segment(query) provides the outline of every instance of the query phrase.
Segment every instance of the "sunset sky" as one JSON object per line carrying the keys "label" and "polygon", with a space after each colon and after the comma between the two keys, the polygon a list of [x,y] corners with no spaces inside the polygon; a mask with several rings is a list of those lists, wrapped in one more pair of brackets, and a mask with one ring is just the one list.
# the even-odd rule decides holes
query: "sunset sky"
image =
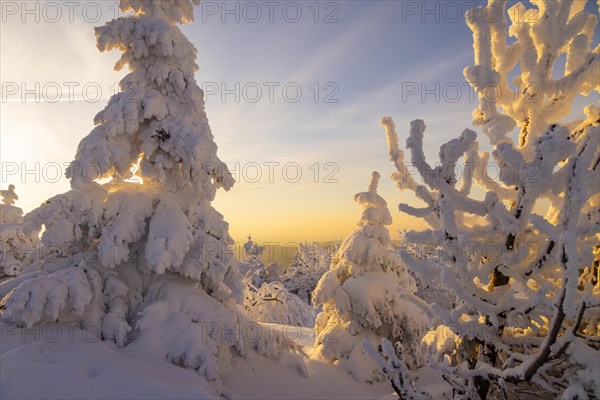
{"label": "sunset sky", "polygon": [[[181,28],[198,50],[198,84],[206,89],[206,110],[221,157],[239,180],[230,192],[219,192],[214,205],[230,224],[230,231],[235,240],[243,242],[250,232],[258,242],[324,241],[345,237],[353,228],[360,213],[352,195],[366,189],[372,170],[381,172],[380,192],[388,202],[394,221],[391,232],[423,225],[396,210],[398,202],[414,202],[412,195],[398,192],[389,178],[393,168],[388,159],[384,129],[378,124],[382,116],[393,115],[403,144],[412,119],[423,118],[428,126],[425,138],[427,155],[434,164],[439,146],[471,125],[471,110],[478,105],[462,74],[463,68],[473,63],[471,33],[461,16],[477,2],[340,1],[336,2],[234,2],[206,2],[196,10],[196,22]],[[0,73],[2,96],[0,116],[0,159],[2,167],[1,189],[13,183],[20,198],[17,204],[28,212],[49,197],[69,190],[69,182],[62,176],[66,165],[73,157],[79,140],[93,128],[93,116],[102,109],[125,73],[112,71],[120,52],[99,53],[96,48],[93,28],[115,17],[116,2],[75,2],[72,7],[59,0],[55,9],[45,7],[45,2],[2,2]],[[578,100],[578,104],[597,102],[597,97]]]}

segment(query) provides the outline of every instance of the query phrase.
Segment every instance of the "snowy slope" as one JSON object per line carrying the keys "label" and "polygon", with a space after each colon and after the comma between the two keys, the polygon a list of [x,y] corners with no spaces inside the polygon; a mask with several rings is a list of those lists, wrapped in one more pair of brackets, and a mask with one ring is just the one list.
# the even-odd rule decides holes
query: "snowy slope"
{"label": "snowy slope", "polygon": [[224,383],[234,399],[338,399],[342,400],[359,399],[393,399],[397,398],[388,382],[384,382],[372,385],[364,385],[356,381],[345,371],[341,368],[314,360],[306,361],[305,366],[308,377],[302,373],[303,366],[298,363],[303,361],[287,353],[278,360],[272,360],[256,355],[252,355],[246,360],[244,368],[240,368],[235,375],[224,379]]}
{"label": "snowy slope", "polygon": [[22,334],[2,323],[0,327],[1,338],[0,347],[0,399],[88,399],[111,398],[146,399],[185,399],[212,398],[216,397],[215,392],[205,380],[193,371],[180,368],[133,345],[129,348],[118,350],[114,344],[91,339],[85,331],[66,326],[48,325],[38,331],[32,330]]}
{"label": "snowy slope", "polygon": [[[217,391],[202,377],[192,370],[180,368],[161,358],[157,349],[150,349],[134,342],[120,351],[111,343],[93,340],[85,331],[64,325],[49,324],[36,331],[32,329],[24,333],[0,322],[0,399],[206,399],[219,397]],[[276,361],[251,352],[246,359],[238,359],[234,374],[223,378],[224,396],[236,399],[391,399],[397,398],[387,381],[375,384],[360,384],[341,368],[291,353],[282,353]],[[438,394],[447,387],[436,372],[428,369],[422,369],[418,371],[418,385]],[[301,343],[307,344],[313,341],[313,329],[274,325],[274,329],[286,330]]]}

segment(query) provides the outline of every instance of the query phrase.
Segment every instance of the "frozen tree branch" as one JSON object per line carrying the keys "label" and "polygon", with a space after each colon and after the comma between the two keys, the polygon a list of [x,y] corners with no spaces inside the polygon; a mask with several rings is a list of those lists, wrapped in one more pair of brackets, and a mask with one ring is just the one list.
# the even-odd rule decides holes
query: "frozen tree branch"
{"label": "frozen tree branch", "polygon": [[[400,211],[422,218],[431,225],[426,243],[435,243],[443,254],[440,273],[444,283],[456,293],[458,309],[439,315],[462,340],[469,369],[456,368],[453,374],[472,383],[474,391],[485,400],[492,390],[505,391],[504,383],[536,382],[555,395],[573,384],[595,397],[600,395],[598,382],[565,372],[585,362],[572,348],[591,345],[590,335],[599,335],[598,319],[589,307],[597,304],[588,300],[600,292],[598,281],[599,249],[597,234],[600,230],[600,181],[597,176],[600,153],[600,109],[592,104],[585,108],[585,121],[560,122],[567,116],[576,97],[599,89],[600,47],[591,48],[597,16],[584,11],[584,2],[533,0],[534,9],[518,3],[507,10],[507,0],[490,0],[487,6],[470,9],[465,18],[473,33],[475,65],[464,69],[465,77],[478,93],[479,107],[473,112],[474,124],[484,132],[492,147],[492,153],[480,153],[475,133],[468,130],[440,147],[440,161],[434,169],[425,158],[423,147],[424,122],[412,121],[406,144],[418,175],[410,176],[392,119],[386,116],[382,121],[387,135],[390,159],[398,170],[391,176],[400,190],[409,190],[426,203],[424,209],[400,204]],[[428,274],[436,273],[433,261],[406,257],[407,264],[426,279]],[[461,176],[460,186],[453,167],[461,158],[464,164],[477,163],[475,170]],[[466,333],[465,321],[476,321],[486,328],[484,336]],[[424,241],[423,234],[408,232],[405,237],[417,246]],[[556,66],[562,54],[566,55],[565,73],[557,77]],[[485,173],[493,166],[499,171],[498,179],[492,179]],[[483,201],[473,198],[475,186],[485,193]],[[515,91],[508,80],[516,71]],[[513,139],[513,127],[519,127],[518,140]],[[506,41],[507,33],[516,39],[510,44]]]}

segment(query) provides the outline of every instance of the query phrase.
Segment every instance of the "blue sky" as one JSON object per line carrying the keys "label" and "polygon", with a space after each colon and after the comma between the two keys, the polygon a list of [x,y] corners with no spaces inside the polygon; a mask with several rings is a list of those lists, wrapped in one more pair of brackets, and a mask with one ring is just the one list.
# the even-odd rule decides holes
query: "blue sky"
{"label": "blue sky", "polygon": [[[400,127],[407,127],[412,118],[425,118],[433,132],[449,138],[469,125],[473,104],[468,102],[468,86],[462,86],[461,101],[449,103],[430,94],[422,101],[420,93],[403,98],[403,85],[413,83],[434,89],[436,82],[463,84],[462,69],[472,61],[471,32],[463,22],[442,22],[440,9],[440,23],[433,14],[423,23],[420,15],[402,17],[406,6],[398,2],[380,2],[352,1],[335,3],[339,8],[327,7],[327,2],[320,3],[320,19],[332,12],[337,23],[314,23],[314,2],[302,3],[303,18],[297,23],[286,22],[283,14],[275,14],[274,23],[269,23],[265,14],[259,24],[245,21],[242,14],[239,24],[234,22],[234,15],[218,15],[197,16],[197,23],[183,30],[192,38],[197,37],[199,76],[233,87],[234,83],[263,82],[298,83],[304,94],[298,103],[288,103],[276,89],[273,104],[265,99],[255,104],[242,101],[238,104],[230,94],[224,103],[218,94],[207,98],[207,110],[213,129],[223,144],[221,153],[226,160],[243,154],[243,160],[297,162],[302,165],[304,174],[314,174],[307,166],[332,162],[339,166],[336,184],[305,182],[297,185],[245,186],[250,202],[248,212],[268,210],[259,203],[271,197],[288,203],[290,215],[301,214],[308,226],[298,230],[310,232],[312,226],[318,239],[325,239],[319,232],[319,223],[340,226],[340,236],[351,229],[359,212],[352,200],[353,194],[366,188],[370,171],[379,169],[386,178],[393,171],[388,161],[384,133],[378,122],[383,115],[394,115]],[[382,188],[392,209],[403,196],[384,178]],[[440,138],[431,135],[427,138],[433,156]],[[310,88],[316,81],[322,90],[316,103]],[[217,197],[228,208],[230,199],[236,204],[235,197],[228,194]],[[396,228],[400,228],[409,220],[395,212]],[[338,103],[325,103],[325,94],[334,92],[332,88],[339,89],[333,98]],[[224,62],[217,54],[224,54],[232,62]],[[324,91],[324,85],[329,82],[335,85]],[[218,119],[222,111],[227,116]],[[256,190],[267,195],[253,194]]]}
{"label": "blue sky", "polygon": [[[372,170],[382,172],[381,193],[388,201],[394,220],[393,230],[422,226],[417,221],[400,214],[396,207],[399,202],[413,201],[411,194],[399,192],[388,178],[393,169],[388,159],[384,132],[378,121],[385,115],[394,116],[403,143],[411,120],[423,118],[428,126],[425,139],[426,152],[435,162],[439,145],[471,126],[471,111],[478,105],[463,76],[463,67],[473,64],[471,33],[461,16],[475,1],[385,1],[259,2],[213,1],[195,9],[196,23],[181,28],[198,50],[198,83],[216,93],[208,94],[206,109],[221,157],[241,179],[231,192],[218,194],[215,205],[230,223],[233,238],[241,242],[249,232],[259,241],[280,241],[327,240],[348,235],[360,214],[352,199],[354,193],[365,190]],[[54,170],[71,160],[79,140],[91,130],[93,116],[103,108],[114,85],[125,73],[111,70],[119,53],[98,53],[92,28],[114,18],[115,2],[78,2],[71,22],[65,5],[59,1],[60,19],[40,1],[35,15],[3,8],[0,42],[0,81],[19,84],[19,92],[8,96],[4,89],[0,113],[0,156],[3,167],[2,188],[14,182],[21,197],[19,204],[28,211],[52,195],[69,190],[66,179],[54,178]],[[21,87],[34,88],[37,82],[42,89],[54,82],[63,95],[60,102],[49,102],[49,94],[25,95]],[[84,85],[102,88],[102,99],[82,93]],[[79,83],[74,101],[68,101],[66,81]],[[221,98],[223,88],[234,89],[239,82],[239,103],[231,93]],[[223,14],[225,7],[233,11],[237,5],[240,14]],[[269,3],[274,7],[273,22],[269,22]],[[597,13],[597,6],[590,1],[588,9]],[[273,102],[269,101],[269,84],[273,89]],[[99,18],[95,18],[95,4],[100,6]],[[23,175],[25,168],[35,172]],[[263,14],[257,18],[257,7]]]}

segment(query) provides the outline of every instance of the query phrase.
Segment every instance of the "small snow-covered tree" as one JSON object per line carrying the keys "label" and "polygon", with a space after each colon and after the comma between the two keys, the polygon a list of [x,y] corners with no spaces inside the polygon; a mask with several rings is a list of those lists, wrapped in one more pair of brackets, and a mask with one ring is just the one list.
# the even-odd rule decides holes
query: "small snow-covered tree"
{"label": "small snow-covered tree", "polygon": [[23,231],[24,226],[23,221],[23,210],[14,205],[18,197],[15,191],[15,186],[11,184],[7,190],[1,190],[2,204],[0,204],[0,279],[6,276],[16,276],[26,267],[36,260],[36,255],[41,254],[41,245],[37,230],[26,235]]}
{"label": "small snow-covered tree", "polygon": [[[243,257],[239,264],[241,273],[244,275],[245,286],[245,290],[253,290],[253,288],[258,288],[264,283],[268,281],[273,281],[274,276],[270,276],[268,267],[265,269],[265,264],[262,259],[262,254],[265,248],[253,242],[250,234],[248,240],[243,247]],[[277,268],[273,268],[270,264],[270,266],[274,273]]]}
{"label": "small snow-covered tree", "polygon": [[243,274],[253,269],[260,268],[262,269],[264,267],[264,263],[261,259],[262,254],[264,250],[264,247],[257,244],[252,241],[252,236],[248,235],[248,240],[243,246],[242,251],[243,249],[242,259],[240,263],[240,269]]}
{"label": "small snow-covered tree", "polygon": [[298,326],[313,326],[315,314],[313,309],[302,301],[299,297],[289,291],[279,280],[281,268],[276,262],[266,266],[261,259],[264,247],[254,243],[250,234],[248,240],[243,247],[244,256],[240,263],[240,269],[245,275],[243,280],[244,288],[244,307],[248,316],[254,320],[261,322]]}
{"label": "small snow-covered tree", "polygon": [[285,270],[281,278],[288,289],[309,304],[312,293],[316,287],[319,280],[328,269],[331,262],[332,250],[323,247],[317,243],[299,243],[297,251],[294,255],[290,264]]}
{"label": "small snow-covered tree", "polygon": [[[468,129],[440,147],[440,162],[434,169],[425,158],[423,148],[424,123],[420,120],[413,121],[406,144],[422,182],[412,176],[399,147],[395,125],[389,116],[383,119],[387,134],[390,158],[398,170],[391,176],[401,190],[412,190],[426,205],[420,209],[401,203],[400,211],[422,218],[431,225],[431,229],[407,233],[406,239],[417,245],[432,245],[440,250],[435,260],[419,259],[407,252],[402,255],[412,269],[422,273],[424,280],[440,273],[442,282],[455,292],[457,307],[449,312],[438,309],[440,317],[459,339],[460,364],[455,368],[445,366],[459,398],[505,397],[535,388],[545,394],[569,399],[600,398],[600,383],[598,379],[600,290],[599,276],[600,248],[600,109],[594,105],[586,106],[584,120],[560,121],[568,115],[577,95],[587,95],[600,87],[600,47],[591,50],[597,16],[584,11],[585,1],[534,0],[532,9],[518,2],[509,9],[505,0],[490,0],[487,6],[470,9],[465,18],[473,33],[476,65],[465,68],[464,75],[479,95],[479,107],[473,112],[474,122],[486,135],[493,152],[480,152],[476,133]],[[499,179],[492,179],[485,172],[499,169]],[[459,177],[457,165],[462,157],[464,166]],[[509,79],[513,76],[516,90],[511,90]],[[561,55],[565,56],[564,68],[559,67]],[[507,33],[515,39],[507,44]]]}
{"label": "small snow-covered tree", "polygon": [[[129,72],[120,83],[121,92],[111,97],[107,105],[95,118],[96,127],[80,142],[75,158],[66,172],[73,190],[52,198],[26,216],[25,221],[33,231],[45,226],[41,241],[59,246],[56,256],[38,263],[38,271],[5,283],[0,292],[7,295],[2,300],[2,319],[28,326],[44,320],[77,321],[96,328],[102,338],[124,347],[134,336],[138,342],[150,341],[154,349],[159,345],[167,359],[178,365],[193,368],[218,384],[220,374],[228,369],[233,355],[255,348],[266,354],[275,355],[283,340],[282,335],[241,335],[249,321],[239,309],[243,293],[241,273],[229,249],[233,242],[223,217],[210,205],[218,188],[229,189],[235,182],[226,166],[220,161],[204,109],[203,93],[194,78],[196,50],[176,25],[193,21],[193,7],[199,0],[120,0],[120,10],[128,14],[96,29],[97,46],[102,51],[117,49],[123,53],[115,68],[128,67]],[[98,179],[111,179],[101,186]],[[127,181],[134,174],[137,182]]]}
{"label": "small snow-covered tree", "polygon": [[240,270],[244,276],[244,281],[245,303],[249,301],[252,303],[255,301],[248,298],[253,298],[258,288],[260,288],[263,283],[269,282],[274,280],[265,267],[265,265],[261,258],[264,250],[264,247],[253,242],[250,234],[248,240],[243,247],[243,259],[239,262]]}
{"label": "small snow-covered tree", "polygon": [[[16,201],[17,199],[18,201],[18,196],[15,192],[15,186],[12,184],[10,184],[7,190],[0,190],[0,195],[2,198],[2,204],[9,205],[14,205]],[[21,214],[22,216],[22,211]]]}
{"label": "small snow-covered tree", "polygon": [[386,202],[377,192],[379,173],[373,172],[368,192],[355,194],[355,200],[362,209],[362,215],[354,232],[344,240],[332,260],[330,270],[324,274],[313,294],[313,304],[317,307],[322,306],[323,310],[318,316],[315,326],[316,347],[321,357],[327,360],[336,361],[349,370],[357,380],[366,382],[383,378],[376,365],[364,351],[361,340],[369,339],[377,346],[381,338],[386,338],[398,347],[398,351],[409,368],[415,368],[424,364],[420,352],[420,340],[429,327],[428,305],[414,295],[416,289],[414,280],[409,274],[403,261],[389,251],[390,237],[386,225],[391,225],[392,221]]}
{"label": "small snow-covered tree", "polygon": [[[285,325],[312,327],[316,316],[315,310],[296,295],[290,292],[283,283],[276,281],[266,281],[259,287],[248,288],[246,292],[246,297],[244,303],[248,316],[254,320],[267,323],[273,323]],[[251,284],[245,280],[247,287]]]}

